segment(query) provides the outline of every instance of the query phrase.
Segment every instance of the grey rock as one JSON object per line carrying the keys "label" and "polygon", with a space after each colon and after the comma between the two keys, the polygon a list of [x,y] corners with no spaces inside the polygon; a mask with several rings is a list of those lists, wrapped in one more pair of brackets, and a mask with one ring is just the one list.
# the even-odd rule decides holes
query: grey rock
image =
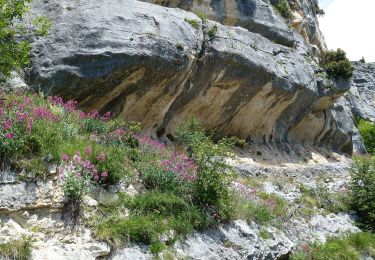
{"label": "grey rock", "polygon": [[176,7],[196,13],[202,13],[206,15],[208,19],[214,20],[226,25],[237,26],[245,28],[252,32],[257,33],[280,44],[286,45],[290,47],[296,45],[297,37],[293,30],[289,28],[280,15],[276,11],[269,1],[259,0],[244,0],[228,2],[219,0],[210,0],[206,1],[196,0],[184,0],[180,1],[172,0],[163,1],[155,0],[145,0],[143,1],[156,4],[160,4],[167,7]]}
{"label": "grey rock", "polygon": [[326,51],[327,48],[324,37],[319,27],[319,22],[317,16],[315,12],[314,3],[318,4],[318,0],[291,0],[289,2],[292,8],[296,12],[294,15],[295,17],[292,23],[295,30],[301,34],[310,44],[314,45],[321,51]]}
{"label": "grey rock", "polygon": [[[52,20],[53,26],[47,38],[35,38],[32,44],[32,54],[33,68],[29,83],[34,87],[61,94],[66,98],[75,97],[86,110],[97,109],[103,112],[110,110],[118,117],[141,122],[146,133],[162,139],[172,139],[178,125],[194,114],[201,118],[208,130],[217,129],[219,136],[235,135],[254,143],[278,144],[291,143],[304,143],[328,147],[347,152],[351,142],[351,134],[347,127],[338,127],[334,117],[324,115],[332,113],[330,109],[337,98],[344,94],[349,86],[340,83],[331,89],[325,88],[324,82],[318,85],[314,75],[320,70],[314,62],[308,59],[310,47],[298,40],[294,49],[274,43],[260,34],[251,32],[244,28],[227,26],[211,21],[203,25],[196,15],[179,9],[168,8],[132,0],[109,1],[89,0],[81,1],[68,8],[67,2],[54,0],[47,1],[38,0],[33,3],[32,9],[35,14],[47,14]],[[198,29],[194,27],[185,20],[198,20]],[[326,134],[321,136],[323,129]]]}
{"label": "grey rock", "polygon": [[369,120],[375,123],[375,102],[374,104],[375,96],[375,63],[369,63],[353,62],[354,68],[353,83],[347,96],[346,94],[346,99],[348,100],[350,108],[354,114],[363,119]]}

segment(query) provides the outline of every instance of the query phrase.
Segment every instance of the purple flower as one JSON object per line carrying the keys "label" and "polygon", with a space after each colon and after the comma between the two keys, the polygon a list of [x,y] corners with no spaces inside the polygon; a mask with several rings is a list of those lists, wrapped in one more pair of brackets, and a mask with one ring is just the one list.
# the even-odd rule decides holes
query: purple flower
{"label": "purple flower", "polygon": [[9,119],[5,120],[2,124],[3,128],[6,130],[10,130],[12,127],[12,123],[11,119]]}
{"label": "purple flower", "polygon": [[103,171],[101,175],[104,179],[105,178],[109,175],[108,174],[105,170],[104,173]]}
{"label": "purple flower", "polygon": [[69,160],[69,156],[67,154],[63,154],[61,157],[62,160],[64,161],[68,161]]}
{"label": "purple flower", "polygon": [[84,161],[83,166],[83,168],[90,169],[91,165],[91,162],[89,160],[85,160],[87,161]]}
{"label": "purple flower", "polygon": [[98,175],[94,175],[94,179],[97,183],[99,181],[100,177]]}
{"label": "purple flower", "polygon": [[86,156],[91,156],[92,154],[92,150],[91,146],[87,146],[89,147],[86,147],[86,151],[84,152],[86,152]]}
{"label": "purple flower", "polygon": [[97,160],[101,161],[105,161],[106,158],[104,153],[103,152],[99,152],[101,153],[97,156]]}
{"label": "purple flower", "polygon": [[8,139],[13,139],[14,138],[14,134],[12,133],[8,133],[4,136]]}

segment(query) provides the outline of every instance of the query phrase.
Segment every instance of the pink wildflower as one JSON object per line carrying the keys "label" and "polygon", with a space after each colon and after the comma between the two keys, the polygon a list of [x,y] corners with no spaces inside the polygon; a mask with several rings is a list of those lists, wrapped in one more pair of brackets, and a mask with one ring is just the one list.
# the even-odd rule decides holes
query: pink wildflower
{"label": "pink wildflower", "polygon": [[6,130],[10,130],[12,127],[12,123],[11,119],[9,119],[5,120],[2,124],[3,128]]}
{"label": "pink wildflower", "polygon": [[101,175],[104,179],[105,178],[109,175],[108,174],[105,170],[104,173],[103,171]]}
{"label": "pink wildflower", "polygon": [[69,156],[67,154],[63,154],[61,157],[62,160],[64,161],[68,161],[69,160]]}
{"label": "pink wildflower", "polygon": [[94,179],[97,183],[99,181],[100,177],[98,175],[94,175]]}
{"label": "pink wildflower", "polygon": [[8,139],[13,139],[14,138],[14,134],[12,133],[8,133],[4,136]]}
{"label": "pink wildflower", "polygon": [[92,150],[91,146],[87,146],[86,149],[85,153],[86,151],[86,156],[91,156],[92,154]]}
{"label": "pink wildflower", "polygon": [[101,161],[105,161],[106,157],[104,153],[103,152],[99,152],[101,153],[97,156],[97,160]]}

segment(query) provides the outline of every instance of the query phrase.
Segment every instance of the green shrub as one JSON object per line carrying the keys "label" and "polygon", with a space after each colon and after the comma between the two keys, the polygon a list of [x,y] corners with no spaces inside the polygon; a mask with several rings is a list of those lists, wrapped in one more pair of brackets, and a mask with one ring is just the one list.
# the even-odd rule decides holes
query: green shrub
{"label": "green shrub", "polygon": [[375,159],[358,158],[354,160],[351,169],[351,175],[352,179],[350,187],[350,190],[352,194],[352,208],[356,210],[359,217],[359,221],[364,228],[371,230],[375,230]]}
{"label": "green shrub", "polygon": [[329,76],[335,79],[343,78],[344,79],[348,79],[352,77],[353,73],[353,67],[351,63],[346,56],[346,52],[341,49],[337,49],[337,51],[328,51],[324,53],[321,57],[321,62],[320,60],[321,65],[325,70],[328,75]]}
{"label": "green shrub", "polygon": [[29,63],[29,57],[30,47],[28,41],[16,41],[17,35],[22,35],[20,27],[15,26],[15,22],[21,19],[27,10],[27,5],[31,0],[20,0],[16,1],[12,0],[4,0],[0,2],[0,71],[0,80],[2,81],[9,77],[11,72],[24,66]]}
{"label": "green shrub", "polygon": [[360,232],[362,233],[358,233],[346,235],[342,238],[330,238],[325,244],[319,243],[315,243],[311,245],[306,245],[303,249],[299,251],[294,253],[291,258],[293,260],[307,260],[312,259],[316,260],[343,259],[359,260],[366,256],[369,257],[375,257],[375,234]]}
{"label": "green shrub", "polygon": [[215,38],[218,30],[217,25],[215,25],[211,27],[207,32],[208,35],[210,39],[211,39]]}
{"label": "green shrub", "polygon": [[84,133],[95,133],[100,134],[105,133],[109,131],[109,125],[105,122],[99,119],[93,118],[84,118],[86,119],[82,119],[82,128],[81,128]]}
{"label": "green shrub", "polygon": [[90,183],[90,177],[85,175],[79,175],[75,172],[69,172],[64,176],[63,183],[63,187],[64,195],[68,197],[69,199],[79,201],[85,193],[87,193],[89,189]]}
{"label": "green shrub", "polygon": [[364,57],[362,57],[359,61],[364,64],[366,63],[366,61]]}
{"label": "green shrub", "polygon": [[38,16],[33,20],[33,24],[35,28],[35,34],[39,35],[40,36],[45,36],[47,35],[49,30],[52,25],[52,23],[50,19],[46,16]]}
{"label": "green shrub", "polygon": [[288,0],[277,0],[273,2],[275,8],[280,15],[286,19],[289,20],[293,19],[293,14],[289,4]]}
{"label": "green shrub", "polygon": [[185,194],[192,191],[192,183],[178,179],[175,174],[164,170],[162,168],[149,166],[142,174],[142,178],[145,185],[148,189],[154,189],[165,192],[169,191],[180,194],[185,193]]}
{"label": "green shrub", "polygon": [[317,188],[306,188],[305,186],[301,185],[300,189],[302,193],[301,197],[297,200],[297,202],[311,208],[316,207],[320,209],[324,209],[330,212],[338,213],[339,212],[345,212],[349,211],[350,207],[350,203],[351,197],[350,192],[344,190],[334,193],[328,191],[328,189],[320,184],[318,184]]}
{"label": "green shrub", "polygon": [[368,121],[361,119],[360,118],[357,126],[359,131],[361,135],[368,153],[373,154],[375,153],[375,125],[372,123]]}
{"label": "green shrub", "polygon": [[184,20],[188,23],[194,28],[198,30],[200,27],[200,25],[198,21],[193,19],[186,19]]}
{"label": "green shrub", "polygon": [[166,248],[166,244],[162,242],[158,241],[150,245],[149,250],[152,254],[157,254],[161,252]]}
{"label": "green shrub", "polygon": [[271,194],[261,193],[256,200],[247,198],[244,198],[242,194],[236,193],[233,195],[236,199],[236,206],[231,213],[231,219],[244,219],[248,221],[255,221],[262,224],[268,224],[274,221],[274,224],[278,224],[277,221],[280,221],[286,214],[287,207],[287,203],[281,198],[275,195]]}
{"label": "green shrub", "polygon": [[178,138],[182,144],[185,144],[195,160],[198,166],[198,176],[194,183],[194,190],[193,194],[197,203],[205,207],[211,208],[212,206],[216,215],[217,213],[222,220],[228,219],[233,208],[233,200],[232,200],[229,188],[231,182],[233,178],[233,169],[226,163],[226,159],[231,156],[230,153],[230,148],[235,143],[234,139],[223,139],[214,144],[212,138],[205,135],[203,129],[201,122],[193,116],[188,122],[183,124],[179,127],[177,132]]}
{"label": "green shrub", "polygon": [[201,19],[202,23],[206,23],[207,19],[207,17],[206,13],[205,13],[201,11],[200,11],[195,14]]}
{"label": "green shrub", "polygon": [[33,241],[32,237],[28,236],[23,236],[22,238],[5,243],[1,244],[0,245],[0,258],[11,259],[21,260],[25,260],[30,259],[31,255]]}

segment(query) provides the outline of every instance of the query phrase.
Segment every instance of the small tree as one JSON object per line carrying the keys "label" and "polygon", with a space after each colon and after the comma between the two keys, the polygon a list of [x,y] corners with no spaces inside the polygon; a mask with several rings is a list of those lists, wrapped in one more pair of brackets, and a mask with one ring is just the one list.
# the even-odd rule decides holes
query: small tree
{"label": "small tree", "polygon": [[362,63],[366,63],[365,58],[363,56],[359,61]]}

